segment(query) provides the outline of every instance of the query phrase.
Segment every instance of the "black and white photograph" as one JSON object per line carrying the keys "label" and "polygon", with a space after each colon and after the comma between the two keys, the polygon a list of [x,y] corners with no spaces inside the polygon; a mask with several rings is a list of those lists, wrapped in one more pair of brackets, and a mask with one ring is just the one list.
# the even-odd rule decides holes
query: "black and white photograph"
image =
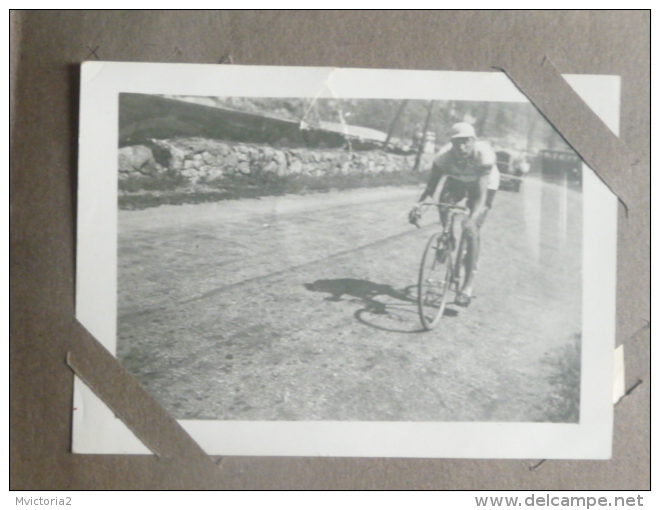
{"label": "black and white photograph", "polygon": [[[596,458],[607,456],[610,447],[616,220],[616,199],[547,120],[502,74],[338,70],[216,67],[96,63],[83,82],[81,158],[82,192],[79,237],[78,309],[81,320],[102,321],[96,336],[155,399],[211,453],[232,454],[499,457],[546,456]],[[590,77],[611,87],[611,102],[601,108],[617,111],[618,98],[613,77]],[[115,451],[119,447],[91,445],[89,438],[79,440],[80,451]],[[205,86],[189,84],[205,76]]]}

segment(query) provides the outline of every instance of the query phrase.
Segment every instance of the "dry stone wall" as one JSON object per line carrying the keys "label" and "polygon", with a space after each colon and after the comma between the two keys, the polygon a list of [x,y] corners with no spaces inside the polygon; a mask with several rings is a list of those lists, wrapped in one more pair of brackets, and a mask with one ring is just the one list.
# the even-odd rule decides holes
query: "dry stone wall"
{"label": "dry stone wall", "polygon": [[300,176],[321,177],[325,175],[374,174],[397,172],[412,172],[415,156],[406,156],[391,154],[381,151],[350,151],[343,149],[321,149],[279,148],[263,145],[234,143],[200,138],[180,138],[165,140],[152,140],[146,144],[123,147],[119,151],[119,179],[124,180],[133,177],[156,179],[160,176],[181,176],[191,184],[203,183],[244,176],[257,180],[265,180]]}

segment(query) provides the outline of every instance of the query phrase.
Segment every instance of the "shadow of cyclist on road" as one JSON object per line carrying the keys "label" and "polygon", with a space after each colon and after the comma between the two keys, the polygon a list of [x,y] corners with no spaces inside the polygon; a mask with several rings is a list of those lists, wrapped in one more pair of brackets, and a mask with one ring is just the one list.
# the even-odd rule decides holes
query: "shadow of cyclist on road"
{"label": "shadow of cyclist on road", "polygon": [[[359,302],[364,306],[355,312],[354,316],[362,324],[384,331],[404,333],[418,333],[426,331],[419,328],[416,295],[416,285],[411,285],[401,290],[396,289],[389,285],[377,284],[367,280],[348,278],[318,280],[313,283],[304,284],[306,289],[313,292],[329,293],[325,300],[334,302],[347,301]],[[448,316],[457,316],[457,311],[447,308],[444,314]]]}
{"label": "shadow of cyclist on road", "polygon": [[371,313],[386,313],[386,304],[375,299],[378,296],[387,296],[400,301],[409,302],[414,302],[414,300],[408,293],[394,289],[391,285],[377,284],[367,280],[348,278],[318,280],[313,283],[309,283],[304,285],[306,289],[311,291],[328,293],[331,295],[325,298],[326,301],[341,301],[343,296],[348,296],[362,300]]}

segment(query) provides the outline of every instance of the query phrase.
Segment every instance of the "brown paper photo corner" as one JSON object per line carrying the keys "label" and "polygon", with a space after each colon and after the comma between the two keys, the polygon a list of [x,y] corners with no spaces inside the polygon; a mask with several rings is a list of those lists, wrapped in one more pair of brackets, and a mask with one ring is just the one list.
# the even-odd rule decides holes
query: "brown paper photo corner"
{"label": "brown paper photo corner", "polygon": [[[483,12],[479,11],[385,12],[182,12],[12,11],[10,19],[10,461],[10,487],[16,489],[145,489],[205,488],[232,489],[648,489],[650,484],[650,404],[648,374],[650,302],[650,45],[650,13],[642,11]],[[85,60],[203,63],[227,62],[227,54],[236,64],[490,71],[503,67],[536,104],[552,123],[553,88],[534,74],[517,74],[547,57],[555,69],[564,74],[608,74],[621,76],[621,143],[605,138],[589,116],[559,116],[554,124],[626,204],[620,207],[617,288],[617,344],[626,343],[626,388],[633,389],[615,407],[613,456],[610,461],[466,460],[229,457],[209,459],[177,429],[176,422],[154,409],[147,394],[130,400],[123,391],[141,394],[74,321],[78,83],[72,69]],[[112,408],[163,450],[158,456],[71,455],[70,442],[73,374],[70,365],[93,375]]]}

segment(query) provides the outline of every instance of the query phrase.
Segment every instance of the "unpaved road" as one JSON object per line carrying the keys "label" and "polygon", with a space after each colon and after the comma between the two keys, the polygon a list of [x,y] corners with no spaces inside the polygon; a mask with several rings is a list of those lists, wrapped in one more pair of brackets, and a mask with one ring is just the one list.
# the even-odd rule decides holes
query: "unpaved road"
{"label": "unpaved road", "polygon": [[412,188],[384,188],[155,208],[141,211],[119,211],[119,360],[178,419],[292,420],[576,421],[579,391],[579,351],[581,323],[581,194],[530,180],[520,194],[500,191],[482,234],[483,243],[476,298],[467,310],[450,306],[438,329],[421,333],[414,297],[419,262],[426,241],[436,227],[428,215],[428,226],[417,231],[406,222],[406,213],[421,190]]}

